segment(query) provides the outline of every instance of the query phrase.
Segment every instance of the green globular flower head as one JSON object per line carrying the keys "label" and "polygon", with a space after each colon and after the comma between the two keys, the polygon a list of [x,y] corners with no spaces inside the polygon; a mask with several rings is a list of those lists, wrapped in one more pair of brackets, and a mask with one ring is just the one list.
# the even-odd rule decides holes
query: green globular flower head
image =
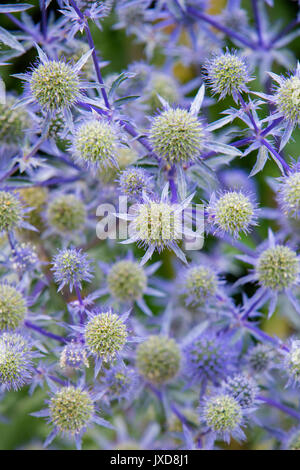
{"label": "green globular flower head", "polygon": [[108,122],[104,120],[94,119],[80,125],[76,131],[74,138],[74,152],[78,163],[88,167],[101,168],[105,168],[109,166],[116,166],[116,156],[118,140],[115,128]]}
{"label": "green globular flower head", "polygon": [[279,203],[283,210],[285,215],[289,217],[297,218],[300,213],[300,171],[295,171],[297,172],[292,173],[285,177],[281,178],[281,182],[278,193],[278,197]]}
{"label": "green globular flower head", "polygon": [[[43,231],[44,227],[44,223],[41,215],[44,210],[48,195],[48,189],[43,187],[28,187],[24,188],[20,188],[19,192],[21,199],[24,203],[25,207],[32,208],[28,215],[27,221],[39,230]],[[28,236],[33,237],[31,236],[36,233],[30,231],[30,234],[25,233],[24,229],[21,236],[27,238]]]}
{"label": "green globular flower head", "polygon": [[217,277],[215,273],[212,269],[207,266],[200,265],[189,268],[185,271],[183,280],[181,284],[181,289],[183,297],[184,302],[188,305],[196,306],[204,304],[208,299],[214,296],[217,290],[218,286],[218,281]]}
{"label": "green globular flower head", "polygon": [[91,317],[85,327],[84,334],[87,350],[96,356],[101,358],[107,362],[115,358],[123,348],[127,340],[128,335],[126,325],[120,316],[111,312],[106,312],[97,314]]}
{"label": "green globular flower head", "polygon": [[151,201],[148,203],[139,204],[137,208],[137,213],[133,223],[136,237],[142,244],[153,245],[159,250],[170,245],[173,241],[180,240],[182,228],[181,225],[181,214],[175,211],[176,207],[172,204],[167,202],[159,202]]}
{"label": "green globular flower head", "polygon": [[0,286],[0,330],[15,330],[21,323],[24,319],[25,315],[27,311],[26,302],[24,298],[20,292],[13,286],[1,283]]}
{"label": "green globular flower head", "polygon": [[219,434],[226,440],[228,440],[228,435],[235,434],[235,431],[239,429],[243,419],[242,408],[238,401],[232,396],[225,394],[221,394],[207,399],[203,409],[203,417],[207,425],[214,433]]}
{"label": "green globular flower head", "polygon": [[173,379],[179,371],[181,362],[181,353],[179,347],[173,339],[160,335],[153,335],[138,346],[136,356],[136,365],[139,372],[144,378],[147,381],[155,385],[161,385],[167,383]]}
{"label": "green globular flower head", "polygon": [[30,381],[33,372],[32,361],[33,356],[29,342],[25,338],[18,334],[14,333],[9,333],[5,332],[0,337],[0,385],[4,386],[4,388],[8,390],[12,389],[17,390]]}
{"label": "green globular flower head", "polygon": [[203,147],[204,131],[202,124],[194,115],[184,109],[176,108],[178,109],[168,109],[164,111],[159,115],[153,119],[149,137],[154,150],[160,158],[170,164],[185,163],[192,161],[196,161]]}
{"label": "green globular flower head", "polygon": [[0,233],[4,231],[9,231],[19,226],[23,219],[22,208],[20,201],[16,195],[10,192],[6,191],[0,191]]}
{"label": "green globular flower head", "polygon": [[36,68],[33,71],[30,80],[30,89],[33,96],[43,109],[53,112],[71,107],[73,105],[80,95],[80,84],[78,74],[73,70],[72,66],[62,61],[57,61],[53,60],[42,63]]}
{"label": "green globular flower head", "polygon": [[147,277],[143,268],[138,263],[128,260],[123,260],[114,264],[109,272],[107,281],[110,293],[118,300],[125,302],[132,302],[141,298],[147,286]]}
{"label": "green globular flower head", "polygon": [[226,53],[213,57],[205,66],[209,83],[214,93],[219,94],[221,99],[228,95],[236,96],[237,92],[247,91],[246,83],[250,81],[250,78],[247,65],[244,59],[235,54],[228,51]]}
{"label": "green globular flower head", "polygon": [[19,107],[15,109],[12,108],[16,101],[13,97],[8,97],[5,104],[0,103],[0,141],[2,146],[12,147],[14,148],[23,143],[25,134],[24,134],[30,123],[29,118],[27,111],[23,107]]}
{"label": "green globular flower head", "polygon": [[248,233],[250,226],[255,224],[256,213],[256,209],[253,203],[249,197],[240,192],[231,191],[233,192],[227,192],[217,198],[212,198],[207,208],[209,222],[216,226],[216,231],[229,234],[237,238],[241,232]]}
{"label": "green globular flower head", "polygon": [[88,392],[72,386],[67,386],[57,391],[51,399],[49,404],[50,420],[53,425],[61,432],[73,435],[79,434],[88,424],[91,420],[95,411],[94,405],[92,400],[88,393]]}
{"label": "green globular flower head", "polygon": [[46,215],[49,226],[56,232],[63,234],[71,234],[75,231],[80,231],[84,226],[86,219],[86,210],[84,205],[80,199],[73,195],[59,195],[50,202],[48,206]]}
{"label": "green globular flower head", "polygon": [[274,101],[278,110],[284,117],[284,118],[293,123],[296,124],[300,123],[300,77],[297,73],[296,75],[286,79],[281,80],[280,86],[278,87],[274,96]]}
{"label": "green globular flower head", "polygon": [[297,283],[300,271],[300,264],[296,252],[286,246],[278,245],[272,248],[269,248],[262,252],[258,259],[256,267],[256,275],[259,282],[262,286],[277,291],[281,291],[290,288],[296,283]]}

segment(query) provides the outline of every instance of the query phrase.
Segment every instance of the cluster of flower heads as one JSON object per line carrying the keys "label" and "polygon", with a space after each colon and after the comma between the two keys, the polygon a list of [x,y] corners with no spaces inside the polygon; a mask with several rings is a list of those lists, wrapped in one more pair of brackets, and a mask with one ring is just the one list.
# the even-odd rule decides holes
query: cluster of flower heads
{"label": "cluster of flower heads", "polygon": [[[300,120],[300,69],[287,46],[297,37],[296,20],[279,31],[270,27],[264,2],[252,1],[253,15],[243,9],[240,0],[228,0],[227,5],[212,13],[210,0],[160,1],[58,0],[58,9],[49,2],[40,2],[41,18],[36,26],[30,16],[31,4],[8,4],[0,9],[11,26],[1,31],[0,67],[11,67],[13,60],[28,51],[37,58],[12,79],[25,82],[20,97],[0,81],[0,378],[1,415],[17,390],[26,390],[15,410],[15,419],[26,408],[27,391],[37,396],[31,415],[46,419],[31,442],[43,441],[54,449],[91,446],[96,449],[228,449],[233,441],[242,448],[300,449],[300,288],[300,162],[293,143]],[[125,57],[134,40],[139,56],[119,73],[108,73],[97,46],[99,34],[104,36],[114,20],[113,34],[121,38]],[[37,386],[50,393],[44,405],[38,402]],[[275,62],[281,66],[280,76],[273,72]],[[277,335],[269,332],[277,331],[277,321],[284,331]],[[267,320],[274,314],[274,331]],[[0,448],[3,434],[0,422]]]}

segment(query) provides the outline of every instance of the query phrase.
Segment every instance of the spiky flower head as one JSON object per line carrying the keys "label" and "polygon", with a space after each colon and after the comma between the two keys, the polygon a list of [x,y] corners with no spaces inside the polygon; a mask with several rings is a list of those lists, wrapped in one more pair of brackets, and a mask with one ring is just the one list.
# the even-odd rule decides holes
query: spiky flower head
{"label": "spiky flower head", "polygon": [[0,286],[0,330],[15,330],[21,323],[24,319],[27,310],[25,298],[23,296],[16,288],[11,285],[6,284],[2,283]]}
{"label": "spiky flower head", "polygon": [[286,120],[296,125],[300,123],[300,67],[298,62],[297,70],[295,74],[288,78],[271,75],[275,78],[279,85],[276,90],[273,99],[276,105],[278,112],[283,115]]}
{"label": "spiky flower head", "polygon": [[128,334],[126,324],[122,318],[122,317],[117,314],[110,311],[97,314],[90,317],[84,329],[84,336],[87,348],[90,353],[108,362],[114,359],[123,349],[127,340]]}
{"label": "spiky flower head", "polygon": [[107,280],[110,293],[118,300],[124,302],[131,302],[139,299],[143,294],[147,286],[147,277],[143,268],[136,262],[129,260],[123,260],[114,264],[109,272]]}
{"label": "spiky flower head", "polygon": [[271,348],[267,345],[263,344],[257,344],[249,350],[247,357],[247,361],[251,370],[255,373],[261,373],[268,370],[272,361],[273,356]]}
{"label": "spiky flower head", "polygon": [[20,201],[16,194],[6,191],[0,191],[0,232],[12,230],[21,225],[23,218],[23,209]]}
{"label": "spiky flower head", "polygon": [[33,373],[33,360],[34,354],[32,353],[31,346],[28,340],[22,336],[15,333],[5,332],[0,337],[0,385],[4,386],[5,389],[10,390],[10,389],[17,390],[29,382]]}
{"label": "spiky flower head", "polygon": [[300,216],[300,171],[296,170],[288,175],[280,178],[280,183],[278,193],[278,199],[279,203],[283,210],[286,216],[296,218]]}
{"label": "spiky flower head", "polygon": [[29,83],[31,92],[34,98],[44,110],[53,112],[71,107],[80,96],[80,83],[78,74],[72,66],[62,60],[47,60],[40,63],[32,72]]}
{"label": "spiky flower head", "polygon": [[132,199],[141,200],[144,191],[150,193],[152,188],[152,183],[150,175],[143,169],[139,168],[131,167],[120,173],[119,180],[118,179],[120,189],[122,193]]}
{"label": "spiky flower head", "polygon": [[300,450],[300,429],[294,429],[289,435],[284,447],[286,451],[287,450]]}
{"label": "spiky flower head", "polygon": [[86,167],[99,168],[105,168],[109,166],[116,166],[116,156],[118,139],[115,127],[105,119],[93,119],[82,124],[78,127],[75,133],[73,146],[75,156],[79,163]]}
{"label": "spiky flower head", "polygon": [[122,400],[120,399],[130,400],[135,395],[139,383],[138,376],[135,370],[131,368],[122,366],[113,366],[105,371],[104,375],[101,379],[104,385],[108,392],[108,396],[109,400]]}
{"label": "spiky flower head", "polygon": [[222,388],[226,394],[230,395],[237,400],[242,408],[251,408],[255,405],[255,401],[259,391],[258,387],[255,381],[250,377],[244,374],[237,374],[226,381],[222,384]]}
{"label": "spiky flower head", "polygon": [[60,356],[60,368],[70,368],[79,369],[85,367],[89,368],[89,362],[87,357],[87,353],[83,344],[79,342],[72,341],[66,345],[63,349]]}
{"label": "spiky flower head", "polygon": [[70,194],[67,195],[63,194],[55,197],[49,204],[47,208],[46,218],[49,225],[54,231],[63,235],[67,234],[71,234],[82,229],[86,220],[86,210],[82,201],[74,195]]}
{"label": "spiky flower head", "polygon": [[250,196],[245,195],[241,192],[232,191],[228,191],[218,197],[214,195],[212,197],[207,208],[208,220],[212,225],[216,227],[216,231],[222,233],[229,234],[235,238],[239,237],[241,232],[247,233],[252,225],[255,225],[256,221],[256,206],[251,200]]}
{"label": "spiky flower head", "polygon": [[226,52],[220,55],[216,55],[206,63],[205,67],[208,80],[212,89],[215,94],[219,94],[221,99],[227,95],[231,95],[236,99],[238,93],[249,91],[246,85],[251,79],[249,73],[248,66],[244,58],[237,55],[235,51],[231,52],[227,50]]}
{"label": "spiky flower head", "polygon": [[213,384],[217,385],[231,373],[234,367],[235,354],[231,344],[229,344],[226,338],[218,336],[214,333],[205,333],[198,336],[186,344],[184,349],[185,361],[185,370],[188,377],[195,383],[201,382],[205,384],[207,381],[211,381]]}
{"label": "spiky flower head", "polygon": [[54,396],[50,399],[49,405],[50,421],[60,432],[72,435],[76,435],[83,431],[92,419],[95,409],[93,402],[87,391],[71,386],[66,386],[57,391]]}
{"label": "spiky flower head", "polygon": [[293,384],[299,386],[300,380],[300,341],[298,340],[292,340],[290,348],[285,357],[285,370],[286,370],[289,377],[289,384]]}
{"label": "spiky flower head", "polygon": [[216,293],[218,286],[218,280],[215,272],[208,266],[202,265],[192,266],[185,270],[180,286],[182,296],[185,304],[188,305],[195,306],[204,304],[207,300],[213,297]]}
{"label": "spiky flower head", "polygon": [[38,255],[35,247],[32,243],[28,242],[22,242],[17,244],[13,249],[12,247],[12,252],[10,258],[11,263],[13,268],[19,271],[29,271],[33,269],[38,265],[39,261]]}
{"label": "spiky flower head", "polygon": [[233,397],[224,393],[214,396],[207,399],[201,411],[201,417],[207,427],[214,433],[216,437],[221,439],[229,443],[230,441],[230,435],[238,439],[242,439],[245,437],[240,427],[243,423],[243,415],[242,408],[238,401]]}
{"label": "spiky flower head", "polygon": [[174,340],[162,335],[152,335],[138,346],[136,356],[136,365],[139,372],[145,380],[155,385],[162,385],[170,381],[175,378],[179,371],[181,362],[181,352],[179,347]]}
{"label": "spiky flower head", "polygon": [[25,132],[29,125],[30,121],[26,109],[22,107],[12,108],[16,101],[13,97],[7,97],[6,102],[4,103],[0,103],[0,141],[2,146],[11,147],[16,147],[22,144],[24,140]]}
{"label": "spiky flower head", "polygon": [[203,126],[196,116],[184,109],[178,108],[174,109],[170,108],[163,111],[161,114],[154,118],[150,130],[149,137],[154,150],[158,156],[171,165],[179,163],[186,163],[197,160],[203,147],[204,133]]}
{"label": "spiky flower head", "polygon": [[274,291],[280,291],[290,288],[298,282],[300,270],[300,264],[296,252],[287,246],[281,245],[277,245],[273,247],[268,248],[261,253],[257,261],[256,268],[256,275],[258,280],[261,285]]}
{"label": "spiky flower head", "polygon": [[54,279],[57,284],[59,284],[58,292],[67,284],[72,292],[74,286],[81,287],[82,281],[90,282],[92,278],[90,262],[86,254],[80,250],[72,248],[60,250],[53,260],[53,266],[52,270],[54,274]]}

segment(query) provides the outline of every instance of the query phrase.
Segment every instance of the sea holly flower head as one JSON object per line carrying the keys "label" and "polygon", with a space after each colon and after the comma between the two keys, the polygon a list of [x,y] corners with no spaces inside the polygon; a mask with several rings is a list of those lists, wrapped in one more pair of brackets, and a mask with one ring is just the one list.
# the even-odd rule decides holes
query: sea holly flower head
{"label": "sea holly flower head", "polygon": [[18,271],[24,272],[29,271],[36,268],[39,263],[39,259],[36,248],[32,243],[28,242],[23,242],[18,244],[13,248],[11,253],[10,260],[12,267]]}
{"label": "sea holly flower head", "polygon": [[143,193],[151,193],[152,187],[152,178],[144,169],[136,167],[129,167],[129,168],[121,172],[118,180],[119,186],[121,193],[127,196],[131,199],[138,200],[138,201],[142,199]]}
{"label": "sea holly flower head", "polygon": [[20,200],[17,195],[11,192],[5,191],[0,191],[0,232],[9,231],[16,228],[21,226],[23,219],[23,208]]}
{"label": "sea holly flower head", "polygon": [[249,91],[246,85],[251,79],[248,66],[244,58],[240,56],[234,51],[227,50],[224,54],[215,54],[208,62],[207,60],[205,67],[208,81],[213,92],[219,95],[221,100],[227,95],[232,95],[236,101],[239,93]]}
{"label": "sea holly flower head", "polygon": [[71,292],[74,286],[81,288],[81,283],[84,281],[89,283],[92,279],[90,262],[87,255],[80,250],[70,248],[61,250],[56,254],[53,260],[53,266],[51,269],[54,274],[54,280],[59,286],[58,291],[62,290],[65,285],[68,285]]}
{"label": "sea holly flower head", "polygon": [[34,372],[33,359],[38,354],[33,352],[31,343],[24,337],[19,334],[12,332],[4,332],[0,337],[0,383],[5,389],[10,390],[10,389],[17,390],[29,383]]}
{"label": "sea holly flower head", "polygon": [[60,355],[60,367],[64,369],[67,368],[76,369],[80,369],[85,367],[89,368],[89,363],[86,350],[82,342],[77,342],[73,340],[67,344],[63,349]]}
{"label": "sea holly flower head", "polygon": [[192,306],[194,307],[205,304],[211,299],[215,298],[219,286],[219,282],[215,271],[208,266],[200,264],[196,266],[191,266],[184,271],[179,284],[180,286],[180,295],[182,296],[184,303],[188,306]]}
{"label": "sea holly flower head", "polygon": [[288,175],[284,176],[279,179],[279,185],[277,197],[280,206],[287,217],[298,218],[300,214],[300,171],[297,164]]}
{"label": "sea holly flower head", "polygon": [[110,310],[97,313],[90,314],[87,322],[84,326],[84,336],[86,347],[89,353],[106,362],[110,362],[120,355],[129,337],[126,322],[126,316],[121,316],[116,313],[114,313]]}
{"label": "sea holly flower head", "polygon": [[200,411],[200,416],[207,428],[212,432],[215,439],[222,439],[229,444],[231,436],[237,440],[244,440],[245,436],[241,428],[243,425],[243,411],[241,406],[235,398],[225,393],[223,393],[210,397],[206,399],[204,404]]}
{"label": "sea holly flower head", "polygon": [[232,345],[229,344],[226,337],[219,336],[211,332],[204,332],[187,342],[184,347],[185,367],[186,374],[190,379],[192,383],[201,383],[205,386],[209,380],[216,386],[223,379],[233,372],[236,360],[236,354]]}
{"label": "sea holly flower head", "polygon": [[138,346],[136,354],[136,366],[139,373],[146,381],[154,385],[160,386],[173,380],[177,375],[180,369],[181,361],[181,351],[174,339],[161,335],[152,335],[140,344]]}
{"label": "sea holly flower head", "polygon": [[282,77],[272,73],[271,76],[278,84],[274,95],[273,100],[276,105],[278,113],[283,116],[286,120],[295,125],[299,125],[300,121],[300,65],[298,62],[297,68],[295,74],[287,78],[286,77]]}
{"label": "sea holly flower head", "polygon": [[50,399],[46,401],[47,408],[31,414],[36,417],[46,417],[49,424],[53,425],[53,429],[44,443],[44,447],[47,447],[57,435],[61,434],[75,440],[77,449],[81,449],[81,439],[87,428],[95,424],[109,428],[112,428],[109,422],[97,416],[97,410],[95,402],[98,398],[95,394],[87,391],[80,382],[79,386],[65,385],[60,388],[51,385],[51,394]]}
{"label": "sea holly flower head", "polygon": [[213,194],[207,208],[208,218],[208,222],[214,227],[217,233],[228,234],[236,238],[240,237],[241,232],[246,233],[249,231],[250,227],[256,224],[257,212],[256,205],[252,200],[250,196],[243,194],[243,192],[229,191],[217,196]]}
{"label": "sea holly flower head", "polygon": [[104,168],[111,166],[116,167],[117,165],[116,157],[117,151],[118,137],[115,126],[104,119],[94,119],[80,124],[75,133],[73,147],[75,157],[79,164],[88,168]]}
{"label": "sea holly flower head", "polygon": [[[159,201],[153,197],[150,197],[144,193],[143,197],[143,201],[133,206],[129,214],[117,214],[118,217],[123,218],[130,221],[129,228],[130,239],[124,243],[136,242],[141,246],[146,246],[147,250],[141,262],[143,266],[152,256],[155,250],[160,252],[167,248],[174,251],[177,256],[184,262],[186,262],[185,256],[178,245],[179,241],[186,235],[191,235],[190,229],[182,224],[182,216],[185,209],[187,208],[193,197],[193,194],[179,204],[175,204],[171,202],[168,195],[169,185],[166,183]],[[196,236],[192,232],[192,237]]]}
{"label": "sea holly flower head", "polygon": [[229,395],[236,399],[242,408],[253,408],[256,403],[256,399],[259,392],[259,389],[256,383],[251,377],[244,374],[237,374],[230,378],[225,382],[222,385],[224,392]]}
{"label": "sea holly flower head", "polygon": [[27,312],[26,300],[22,294],[14,286],[4,283],[0,283],[0,331],[7,330],[15,330],[23,321]]}
{"label": "sea holly flower head", "polygon": [[84,226],[86,221],[86,209],[84,204],[79,198],[72,194],[58,194],[50,201],[47,208],[46,217],[47,222],[51,230],[56,233],[64,235],[70,235],[81,230]]}
{"label": "sea holly flower head", "polygon": [[178,108],[169,108],[153,119],[152,125],[150,129],[149,138],[155,152],[163,161],[171,165],[176,164],[182,164],[197,160],[203,147],[204,135],[204,131],[203,126],[194,114],[184,109]]}
{"label": "sea holly flower head", "polygon": [[135,395],[136,395],[139,384],[139,378],[137,373],[135,369],[128,367],[120,365],[116,365],[118,366],[113,366],[108,369],[104,371],[104,376],[100,378],[106,391],[107,397],[110,401],[115,400],[120,400],[124,399],[126,402],[130,402]]}
{"label": "sea holly flower head", "polygon": [[255,374],[259,374],[265,372],[263,371],[268,371],[272,362],[273,357],[274,359],[274,353],[269,345],[263,344],[258,344],[254,346],[248,351],[247,356],[247,362],[249,366],[251,371]]}
{"label": "sea holly flower head", "polygon": [[279,291],[290,288],[299,281],[300,267],[299,260],[295,251],[294,251],[287,246],[281,245],[276,245],[275,247],[269,248],[262,252],[258,259],[256,267],[256,273],[259,283],[263,286],[275,291]]}
{"label": "sea holly flower head", "polygon": [[14,106],[16,103],[16,98],[8,95],[5,103],[0,103],[0,140],[2,148],[14,149],[23,144],[26,131],[30,125],[30,119],[28,114],[26,108],[20,107],[15,109]]}
{"label": "sea holly flower head", "polygon": [[124,302],[137,300],[142,297],[147,286],[147,277],[143,268],[138,263],[128,260],[123,260],[114,264],[109,272],[107,280],[108,284],[108,288],[112,295],[117,299]]}
{"label": "sea holly flower head", "polygon": [[284,360],[285,369],[287,373],[289,378],[288,385],[292,385],[299,386],[300,380],[300,340],[292,340],[289,351],[286,354]]}

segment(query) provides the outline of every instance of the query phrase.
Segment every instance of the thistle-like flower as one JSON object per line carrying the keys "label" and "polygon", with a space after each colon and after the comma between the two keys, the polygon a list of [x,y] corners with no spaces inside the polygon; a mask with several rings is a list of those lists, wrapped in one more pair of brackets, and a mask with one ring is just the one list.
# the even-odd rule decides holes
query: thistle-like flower
{"label": "thistle-like flower", "polygon": [[71,235],[75,232],[79,231],[83,228],[86,221],[86,208],[82,201],[74,195],[70,194],[61,194],[54,197],[49,203],[47,208],[46,217],[47,222],[51,230],[56,233],[63,235]]}
{"label": "thistle-like flower", "polygon": [[249,92],[246,85],[251,79],[248,68],[248,66],[244,58],[237,55],[236,51],[227,51],[220,55],[216,55],[206,63],[205,67],[209,84],[210,84],[212,91],[216,94],[220,95],[220,99],[222,99],[227,95],[232,95],[237,102],[239,92]]}
{"label": "thistle-like flower", "polygon": [[233,346],[229,344],[227,338],[223,336],[218,336],[214,333],[211,332],[202,334],[191,340],[184,346],[185,368],[186,375],[189,377],[192,383],[201,383],[204,391],[208,382],[218,385],[219,383],[234,371],[236,356]]}
{"label": "thistle-like flower", "polygon": [[10,96],[7,96],[5,104],[0,103],[0,138],[1,146],[5,149],[14,149],[19,146],[23,144],[26,130],[29,126],[30,122],[28,114],[25,108],[22,107],[15,109],[13,107],[16,102],[16,99]]}
{"label": "thistle-like flower", "polygon": [[28,340],[22,336],[18,334],[10,332],[4,332],[0,337],[0,386],[2,385],[4,389],[11,390],[9,389],[17,390],[29,383],[34,372],[33,362],[33,358],[38,355],[32,351],[32,346]]}
{"label": "thistle-like flower", "polygon": [[74,155],[79,164],[88,168],[105,168],[109,166],[117,167],[117,163],[116,156],[117,152],[118,138],[116,129],[113,124],[103,119],[94,119],[83,123],[78,127],[75,133],[73,145]]}
{"label": "thistle-like flower", "polygon": [[0,331],[5,330],[15,330],[23,321],[27,312],[27,308],[26,301],[22,294],[14,287],[4,283],[0,283]]}
{"label": "thistle-like flower", "polygon": [[259,392],[259,389],[255,381],[250,377],[244,374],[237,374],[230,378],[222,384],[222,388],[225,393],[235,398],[243,409],[248,408],[254,408],[256,401],[257,396]]}
{"label": "thistle-like flower", "polygon": [[208,221],[214,229],[215,233],[228,234],[236,238],[240,236],[241,232],[246,233],[249,231],[251,226],[256,225],[257,211],[255,203],[252,202],[251,197],[246,195],[241,192],[229,191],[217,197],[213,194],[207,207]]}
{"label": "thistle-like flower", "polygon": [[296,218],[300,217],[300,171],[297,165],[288,175],[280,178],[279,181],[279,185],[277,197],[279,204],[283,211],[285,215],[289,217]]}
{"label": "thistle-like flower", "polygon": [[284,292],[297,312],[300,313],[299,305],[293,293],[293,289],[299,286],[300,276],[300,262],[299,258],[294,250],[287,246],[282,244],[276,244],[273,232],[269,228],[268,246],[264,242],[262,246],[258,248],[258,254],[253,256],[247,255],[239,255],[236,257],[254,266],[254,270],[248,275],[242,278],[236,282],[236,286],[241,285],[247,282],[256,281],[259,283],[260,287],[251,301],[256,303],[257,309],[270,299],[269,310],[269,317],[273,314],[276,307],[279,292]]}
{"label": "thistle-like flower", "polygon": [[90,50],[85,54],[81,58],[76,64],[67,63],[63,60],[55,60],[49,59],[45,53],[37,46],[39,61],[38,65],[34,67],[31,73],[18,75],[19,77],[27,82],[27,97],[21,102],[27,104],[33,102],[37,102],[43,110],[50,113],[50,115],[54,114],[58,111],[62,111],[67,122],[72,126],[72,116],[69,109],[79,100],[84,98],[80,91],[85,86],[81,83],[79,74],[81,69],[89,58],[92,52]]}
{"label": "thistle-like flower", "polygon": [[152,181],[151,177],[144,169],[131,167],[127,169],[120,173],[118,180],[119,185],[121,193],[129,197],[130,199],[139,201],[142,200],[143,193],[148,193],[148,194],[152,192]]}
{"label": "thistle-like flower", "polygon": [[288,385],[293,385],[299,387],[300,383],[300,340],[293,340],[289,349],[285,356],[284,361],[285,369],[287,373],[289,378]]}
{"label": "thistle-like flower", "polygon": [[0,232],[9,231],[21,226],[23,219],[23,210],[22,205],[17,195],[7,191],[0,191]]}
{"label": "thistle-like flower", "polygon": [[212,434],[213,440],[218,439],[223,440],[229,444],[231,436],[237,440],[244,440],[245,436],[241,428],[243,425],[243,411],[241,406],[235,398],[222,392],[221,394],[207,398],[200,410],[200,416],[204,424]]}
{"label": "thistle-like flower", "polygon": [[72,385],[68,385],[58,388],[51,384],[52,393],[50,399],[46,401],[47,408],[32,414],[32,416],[39,417],[46,417],[49,424],[53,425],[53,429],[44,443],[44,447],[48,446],[59,433],[75,439],[77,449],[81,449],[81,440],[88,427],[95,424],[109,428],[112,428],[109,422],[98,416],[95,401],[99,398],[94,394],[89,392],[83,388],[82,384],[76,387]]}
{"label": "thistle-like flower", "polygon": [[73,340],[67,344],[63,349],[60,355],[60,367],[64,369],[65,368],[80,369],[85,367],[89,368],[89,363],[86,350],[82,342],[77,342]]}
{"label": "thistle-like flower", "polygon": [[10,257],[10,261],[13,268],[21,272],[30,271],[36,268],[39,264],[39,260],[37,252],[35,247],[32,243],[28,242],[22,242],[17,244],[13,249],[12,247],[12,252]]}
{"label": "thistle-like flower", "polygon": [[181,276],[179,285],[180,287],[180,294],[182,297],[185,305],[193,307],[201,306],[207,302],[216,298],[219,285],[219,281],[215,272],[215,271],[208,266],[202,265],[188,267]]}
{"label": "thistle-like flower", "polygon": [[70,291],[77,287],[81,288],[81,284],[83,281],[90,282],[92,278],[90,261],[85,253],[77,249],[72,248],[60,250],[53,260],[53,268],[51,269],[54,273],[54,280],[59,286],[58,291],[62,290],[65,285],[69,286]]}
{"label": "thistle-like flower", "polygon": [[251,371],[255,374],[259,374],[269,370],[270,366],[271,366],[274,355],[269,345],[263,344],[257,344],[250,349],[247,354],[247,362],[249,366]]}
{"label": "thistle-like flower", "polygon": [[179,372],[181,363],[181,352],[179,347],[174,340],[162,335],[153,335],[140,344],[137,349],[136,358],[136,364],[139,374],[147,381],[154,385],[160,386],[173,380]]}
{"label": "thistle-like flower", "polygon": [[102,383],[106,391],[108,400],[110,401],[115,400],[119,401],[123,399],[127,402],[131,400],[137,394],[139,383],[139,378],[137,372],[133,368],[127,367],[123,365],[117,365],[105,370],[104,375],[101,379],[101,383]]}
{"label": "thistle-like flower", "polygon": [[294,125],[299,125],[300,121],[300,110],[299,106],[300,100],[300,65],[298,62],[296,71],[294,75],[292,75],[288,78],[282,77],[275,74],[270,74],[274,80],[278,83],[278,87],[276,88],[273,100],[276,105],[278,113],[286,119],[286,120]]}
{"label": "thistle-like flower", "polygon": [[130,214],[117,214],[118,218],[123,218],[130,221],[129,228],[130,238],[125,243],[130,243],[137,242],[139,246],[146,246],[147,250],[141,261],[141,265],[145,264],[152,256],[156,249],[159,253],[165,249],[173,250],[178,257],[184,262],[186,262],[185,255],[177,245],[184,236],[190,236],[194,237],[197,235],[191,231],[187,225],[182,223],[183,212],[188,206],[193,198],[193,194],[177,205],[169,201],[168,193],[169,187],[167,183],[163,190],[159,202],[154,197],[150,198],[144,193],[142,202],[133,206]]}
{"label": "thistle-like flower", "polygon": [[153,120],[149,136],[154,150],[161,159],[170,165],[177,164],[182,164],[197,160],[204,145],[204,130],[203,126],[196,116],[187,110],[179,108],[174,109],[170,108],[165,110]]}

